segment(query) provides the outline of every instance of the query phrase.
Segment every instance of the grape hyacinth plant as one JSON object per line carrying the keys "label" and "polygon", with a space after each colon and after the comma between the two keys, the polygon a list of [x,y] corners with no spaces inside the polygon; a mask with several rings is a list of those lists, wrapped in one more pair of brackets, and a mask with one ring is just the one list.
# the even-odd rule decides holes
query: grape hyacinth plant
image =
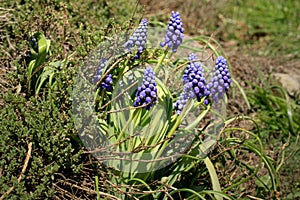
{"label": "grape hyacinth plant", "polygon": [[[218,57],[213,77],[208,85],[204,74],[212,71],[195,55],[219,55],[219,50],[212,48],[217,45],[210,45],[211,41],[203,42],[197,38],[187,39],[183,42],[184,32],[183,25],[179,13],[172,11],[165,36],[155,37],[163,31],[148,32],[148,20],[144,18],[128,40],[120,38],[113,47],[123,52],[114,54],[107,50],[114,42],[114,38],[96,50],[96,66],[100,62],[95,76],[88,74],[89,80],[93,77],[93,82],[103,91],[95,93],[94,88],[90,89],[91,94],[87,100],[75,98],[74,109],[78,108],[77,117],[82,115],[86,118],[75,120],[78,124],[81,139],[94,156],[105,163],[109,167],[115,168],[117,171],[124,172],[121,183],[127,175],[132,178],[130,184],[137,184],[137,180],[145,181],[157,176],[156,170],[174,164],[175,169],[185,169],[190,166],[192,162],[176,161],[181,155],[186,154],[202,159],[213,147],[219,132],[215,125],[223,126],[223,121],[219,120],[210,121],[208,126],[213,132],[203,127],[203,120],[216,114],[223,115],[211,105],[219,100],[229,89],[231,81],[230,75],[226,61],[223,57]],[[81,91],[90,91],[85,88],[80,88],[92,85],[79,83],[76,96],[87,97],[86,93],[82,94]],[[91,101],[91,105],[97,103],[98,109],[87,112],[82,112],[82,108],[95,108],[91,106],[84,106],[83,102]],[[179,53],[174,54],[182,43],[183,54],[188,56],[188,64],[184,64],[187,60]],[[158,40],[152,46],[152,39],[147,41],[147,34],[149,39],[150,33],[155,33],[153,38]],[[91,126],[86,128],[79,122],[89,122]],[[182,90],[177,93],[177,88],[176,84],[184,86]],[[101,58],[109,58],[114,61],[108,66],[108,61]],[[168,184],[172,186],[174,178],[166,176],[170,180]],[[147,42],[147,54],[143,54],[140,59],[136,59],[145,51]],[[205,135],[198,137],[202,133],[211,136],[206,138]],[[132,61],[131,52],[135,55],[133,63]],[[124,52],[131,56],[121,56]],[[147,66],[144,70],[139,66]],[[206,59],[212,59],[214,56],[210,56]],[[119,56],[116,60],[112,56]],[[184,70],[181,65],[186,65]],[[108,67],[111,71],[105,71]],[[173,94],[179,94],[176,98]],[[206,139],[200,141],[200,137]],[[204,130],[199,133],[200,128]]]}
{"label": "grape hyacinth plant", "polygon": [[143,81],[142,86],[138,87],[138,89],[136,93],[136,99],[134,103],[134,107],[143,106],[145,106],[145,109],[148,110],[155,104],[158,98],[157,97],[157,87],[155,80],[154,73],[153,69],[149,67],[145,69],[144,73],[144,77]]}
{"label": "grape hyacinth plant", "polygon": [[[108,74],[101,83],[100,86],[101,84],[101,89],[108,91],[108,92],[112,92],[113,88],[113,83],[112,74]],[[105,59],[103,58],[101,62],[100,63],[100,64],[97,69],[96,74],[94,77],[93,82],[95,84],[97,84],[100,80],[103,74],[103,71],[107,63],[107,59]]]}
{"label": "grape hyacinth plant", "polygon": [[229,69],[225,58],[221,56],[219,56],[216,61],[214,72],[213,76],[207,86],[210,92],[212,100],[216,102],[217,103],[219,99],[223,98],[224,94],[227,92],[228,92],[230,86],[231,80]]}
{"label": "grape hyacinth plant", "polygon": [[126,51],[130,52],[133,47],[136,46],[137,48],[137,53],[135,57],[137,59],[139,58],[141,54],[146,48],[147,35],[148,27],[148,20],[146,19],[142,19],[142,20],[139,25],[139,26],[135,31],[132,36],[131,35],[129,39],[124,45],[124,47]]}
{"label": "grape hyacinth plant", "polygon": [[172,48],[172,52],[177,52],[177,49],[182,42],[184,37],[184,30],[180,16],[179,12],[176,12],[172,11],[171,14],[170,20],[168,25],[166,35],[165,33],[164,41],[160,43],[161,47],[163,47],[167,45],[168,48]]}

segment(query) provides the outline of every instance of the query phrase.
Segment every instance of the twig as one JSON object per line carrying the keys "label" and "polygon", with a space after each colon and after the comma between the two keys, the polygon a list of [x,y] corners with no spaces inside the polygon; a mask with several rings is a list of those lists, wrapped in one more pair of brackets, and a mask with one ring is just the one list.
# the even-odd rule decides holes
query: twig
{"label": "twig", "polygon": [[[83,186],[79,186],[75,184],[67,182],[66,180],[64,183],[65,184],[71,187],[71,188],[74,187],[74,188],[82,190],[88,192],[90,194],[94,194],[98,193],[96,191],[89,188],[87,188]],[[117,200],[121,200],[118,197],[111,195],[110,194],[99,191],[99,194],[103,196],[107,197],[111,199]]]}
{"label": "twig", "polygon": [[[20,183],[23,175],[24,175],[25,172],[27,168],[29,162],[30,156],[31,158],[32,147],[32,143],[31,141],[28,145],[28,151],[26,157],[21,173],[18,178],[18,183]],[[3,200],[6,194],[7,195],[8,195],[14,190],[15,186],[12,186],[9,190],[0,197],[0,200]]]}
{"label": "twig", "polygon": [[15,49],[13,45],[11,44],[8,34],[6,32],[7,43],[8,41],[9,47],[10,48],[14,51],[15,51]]}
{"label": "twig", "polygon": [[[69,197],[71,199],[80,199],[78,198],[74,195],[68,191],[66,190],[65,190],[57,185],[53,183],[54,188],[55,186],[59,191],[60,189],[61,195],[63,195],[65,197]],[[56,197],[57,199],[61,199],[62,198]]]}

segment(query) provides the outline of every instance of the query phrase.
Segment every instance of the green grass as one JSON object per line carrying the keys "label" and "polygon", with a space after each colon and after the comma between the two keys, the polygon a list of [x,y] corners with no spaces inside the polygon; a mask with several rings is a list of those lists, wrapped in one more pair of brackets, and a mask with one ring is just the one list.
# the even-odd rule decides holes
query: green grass
{"label": "green grass", "polygon": [[300,2],[292,0],[260,0],[248,1],[236,0],[228,3],[227,7],[223,12],[228,21],[227,27],[228,35],[239,40],[241,44],[246,44],[259,43],[258,50],[252,51],[264,55],[274,55],[289,54],[295,57],[299,57],[300,47],[300,38],[299,34],[300,22]]}
{"label": "green grass", "polygon": [[281,178],[281,191],[286,199],[293,199],[300,196],[298,192],[300,178],[295,174],[299,174],[299,170],[296,163],[299,163],[300,157],[298,152],[300,151],[299,145],[300,129],[299,120],[300,122],[300,104],[298,100],[289,96],[285,90],[280,85],[276,85],[276,83],[269,83],[269,81],[264,78],[262,81],[264,86],[255,86],[255,90],[249,93],[249,98],[256,114],[256,118],[258,121],[259,129],[257,129],[259,136],[270,153],[272,153],[276,163],[276,173],[278,173]]}

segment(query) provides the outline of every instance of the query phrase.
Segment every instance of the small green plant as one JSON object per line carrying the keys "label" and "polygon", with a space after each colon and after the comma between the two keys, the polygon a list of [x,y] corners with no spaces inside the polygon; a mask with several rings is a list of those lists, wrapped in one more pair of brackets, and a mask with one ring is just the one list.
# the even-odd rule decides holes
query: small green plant
{"label": "small green plant", "polygon": [[289,137],[290,135],[295,136],[299,134],[300,128],[299,123],[300,119],[300,115],[298,114],[300,110],[300,106],[293,100],[281,86],[277,85],[270,85],[267,83],[262,87],[256,86],[255,92],[250,93],[249,97],[250,97],[253,105],[253,109],[257,110],[258,117],[265,126],[262,126],[271,131],[267,131],[275,136],[273,137],[282,137],[283,141]]}
{"label": "small green plant", "polygon": [[[211,195],[218,199],[231,199],[228,195],[222,193],[221,187],[214,166],[206,155],[216,143],[220,129],[227,119],[223,116],[225,97],[232,80],[226,59],[219,55],[224,54],[218,43],[210,38],[201,37],[189,38],[184,40],[182,24],[179,13],[172,12],[167,32],[159,46],[149,43],[154,38],[162,38],[158,31],[148,30],[148,20],[144,19],[130,37],[107,38],[86,61],[75,82],[73,97],[73,112],[76,128],[79,132],[79,136],[90,153],[109,167],[114,168],[110,178],[111,184],[115,185],[113,191],[108,190],[106,194],[118,196],[123,199],[147,199],[156,198],[166,199],[172,196],[180,196],[203,199]],[[172,188],[177,182],[182,173],[186,173],[199,163],[205,165],[213,186],[192,190],[188,188]],[[209,124],[207,128],[203,128],[203,119],[209,115],[215,116],[214,123]],[[192,47],[195,43],[200,43],[203,45]],[[164,169],[167,165],[171,169]],[[202,55],[199,60],[198,55]],[[204,58],[204,54],[208,56]]]}
{"label": "small green plant", "polygon": [[[43,76],[47,76],[49,73],[50,79],[51,80],[52,80],[53,74],[53,70],[49,71],[44,65],[47,60],[47,56],[51,56],[50,47],[50,40],[46,39],[43,33],[38,32],[33,35],[30,40],[29,43],[30,44],[31,60],[28,66],[27,71],[27,76],[28,90],[30,91],[33,86],[35,90],[36,95],[39,91],[40,85],[43,83],[45,78],[40,78]],[[40,74],[44,74],[44,69],[46,74],[47,75],[42,75]]]}
{"label": "small green plant", "polygon": [[[50,45],[50,40],[46,39],[44,35],[38,32],[32,37],[29,43],[30,45],[31,59],[27,68],[27,77],[28,91],[30,94],[33,89],[35,95],[39,95],[42,91],[43,88],[48,89],[47,92],[48,97],[52,97],[59,89],[58,80],[60,80],[66,71],[67,67],[72,65],[69,59],[75,52],[71,55],[66,57],[64,60],[58,61],[49,61],[51,56]],[[56,106],[53,98],[52,102],[52,106]]]}

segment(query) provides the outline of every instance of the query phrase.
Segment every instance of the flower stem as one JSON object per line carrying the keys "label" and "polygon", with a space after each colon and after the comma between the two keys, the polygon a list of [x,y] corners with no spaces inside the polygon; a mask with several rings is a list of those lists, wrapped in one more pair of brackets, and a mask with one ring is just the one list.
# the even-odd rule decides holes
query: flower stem
{"label": "flower stem", "polygon": [[160,58],[154,69],[154,71],[156,74],[158,70],[165,58],[168,52],[168,49],[165,49],[163,54]]}

